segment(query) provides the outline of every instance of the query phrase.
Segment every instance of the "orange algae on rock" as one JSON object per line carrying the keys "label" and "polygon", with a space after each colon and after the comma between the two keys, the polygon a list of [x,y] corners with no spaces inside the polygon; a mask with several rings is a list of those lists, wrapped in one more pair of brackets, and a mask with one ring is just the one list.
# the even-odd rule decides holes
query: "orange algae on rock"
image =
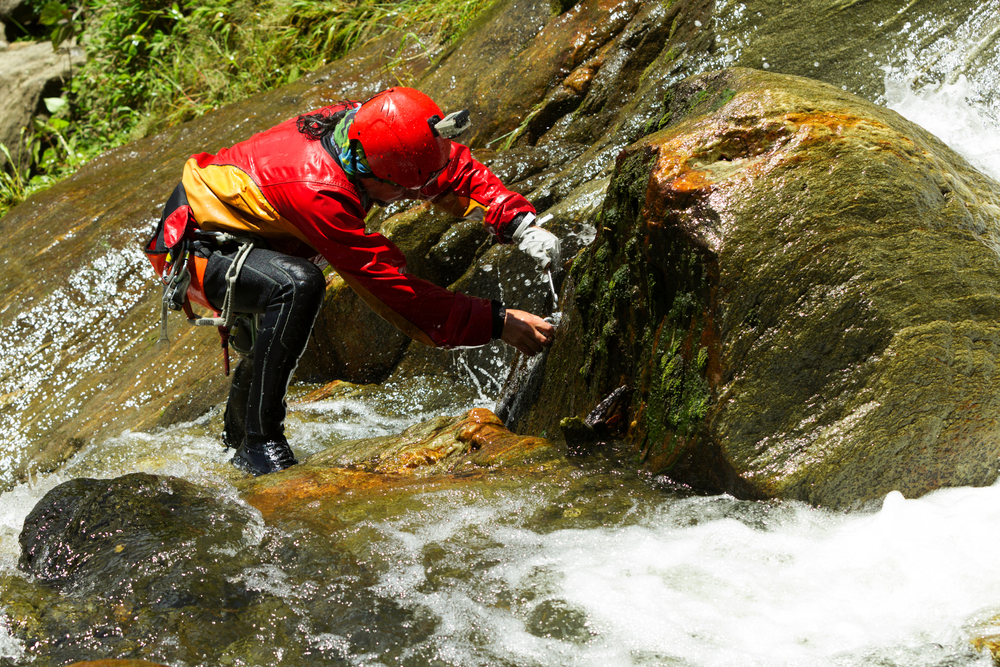
{"label": "orange algae on rock", "polygon": [[459,441],[467,442],[474,453],[470,458],[471,462],[480,465],[493,465],[525,460],[527,456],[551,447],[550,443],[544,438],[518,435],[508,430],[494,413],[485,409],[473,409],[469,414],[466,420],[460,424],[456,436]]}
{"label": "orange algae on rock", "polygon": [[483,479],[490,470],[498,467],[527,466],[534,460],[551,460],[559,458],[547,439],[517,435],[506,429],[500,419],[488,409],[472,409],[462,417],[442,418],[412,427],[396,437],[377,439],[377,453],[355,461],[345,462],[330,451],[322,452],[287,470],[248,480],[242,487],[242,494],[247,502],[260,511],[266,520],[294,519],[336,528],[342,523],[340,504],[347,502],[366,502],[371,499],[393,495],[403,496]]}

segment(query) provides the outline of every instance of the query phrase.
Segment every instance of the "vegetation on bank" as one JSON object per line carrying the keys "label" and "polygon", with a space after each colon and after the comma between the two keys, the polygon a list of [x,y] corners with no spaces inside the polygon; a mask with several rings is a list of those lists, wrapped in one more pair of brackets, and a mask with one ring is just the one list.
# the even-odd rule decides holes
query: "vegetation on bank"
{"label": "vegetation on bank", "polygon": [[87,62],[73,74],[63,96],[44,100],[50,116],[36,119],[34,126],[24,130],[19,146],[0,146],[9,161],[5,171],[0,171],[0,216],[25,197],[70,174],[89,159],[109,149],[201,115],[209,110],[297,80],[300,76],[346,54],[352,48],[389,32],[398,32],[404,45],[415,42],[430,52],[454,38],[490,0],[199,0],[82,0],[71,6],[57,0],[32,0],[44,33],[31,35],[25,27],[25,38],[49,38],[57,48],[75,42],[86,51]]}

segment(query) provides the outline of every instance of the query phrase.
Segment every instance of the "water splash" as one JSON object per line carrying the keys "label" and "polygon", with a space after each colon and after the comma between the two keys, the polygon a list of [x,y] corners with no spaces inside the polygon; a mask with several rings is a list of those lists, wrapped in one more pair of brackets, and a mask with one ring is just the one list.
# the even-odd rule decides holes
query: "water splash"
{"label": "water splash", "polygon": [[[891,493],[877,512],[845,514],[816,509],[800,503],[739,501],[729,497],[678,498],[637,479],[582,466],[571,482],[540,478],[520,486],[500,483],[486,490],[457,489],[421,494],[414,509],[384,521],[364,519],[333,540],[353,543],[361,565],[379,574],[368,591],[377,598],[433,620],[433,632],[405,650],[409,664],[480,665],[509,664],[720,667],[724,666],[911,667],[991,665],[991,660],[972,649],[970,638],[991,627],[1000,611],[1000,580],[991,576],[1000,536],[983,528],[1000,522],[1000,486],[942,490],[912,501]],[[216,440],[206,435],[219,415],[149,434],[126,433],[78,454],[63,473],[39,477],[0,496],[0,564],[6,573],[14,570],[22,518],[47,490],[71,476],[109,477],[137,471],[177,475],[214,488],[237,502],[231,484],[233,472]],[[307,630],[322,623],[309,618],[316,582],[264,563],[241,574],[243,584],[286,600],[301,617],[302,642],[342,656],[350,665],[379,664],[379,656],[352,652],[342,637]],[[0,629],[0,655],[20,657],[21,646]],[[249,525],[245,543],[256,546],[268,530],[260,521]]]}
{"label": "water splash", "polygon": [[[1000,488],[944,490],[913,501],[891,493],[878,514],[836,514],[793,503],[762,505],[720,497],[669,501],[623,513],[615,525],[593,529],[539,530],[531,518],[546,508],[539,498],[520,494],[457,507],[455,496],[427,495],[427,509],[398,523],[377,526],[394,547],[384,556],[393,566],[380,582],[381,594],[428,607],[442,620],[434,639],[436,654],[448,664],[643,665],[753,666],[984,665],[993,664],[970,647],[970,631],[1000,611],[1000,582],[989,578],[1000,537],[980,527],[1000,521]],[[467,573],[441,590],[427,564],[427,549],[444,550],[451,570]]]}
{"label": "water splash", "polygon": [[931,132],[982,172],[996,180],[1000,180],[1000,126],[987,108],[976,102],[977,94],[971,80],[963,73],[952,83],[918,85],[918,78],[909,65],[898,67],[886,67],[885,105]]}
{"label": "water splash", "polygon": [[933,17],[905,22],[899,31],[887,65],[883,65],[885,93],[878,101],[931,132],[985,174],[1000,181],[1000,97],[1000,0],[989,0],[978,5],[968,15],[945,30]]}

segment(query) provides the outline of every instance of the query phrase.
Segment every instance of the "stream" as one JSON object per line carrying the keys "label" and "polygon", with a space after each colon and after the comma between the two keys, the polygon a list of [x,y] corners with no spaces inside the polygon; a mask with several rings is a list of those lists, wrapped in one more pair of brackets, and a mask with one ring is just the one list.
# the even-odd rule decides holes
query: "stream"
{"label": "stream", "polygon": [[[333,536],[367,574],[344,599],[381,601],[412,626],[427,621],[392,647],[321,629],[312,604],[331,582],[263,566],[240,575],[244,583],[289,602],[282,621],[300,629],[289,645],[268,647],[273,664],[627,666],[728,667],[825,666],[836,667],[993,665],[991,656],[972,647],[971,638],[1000,632],[1000,532],[1000,487],[944,489],[913,500],[891,492],[878,507],[839,513],[792,502],[752,502],[693,495],[662,480],[626,473],[597,460],[581,462],[575,482],[536,480],[520,486],[429,492],[416,497],[417,505],[386,518],[359,517]],[[953,76],[957,65],[992,47],[1000,28],[1000,2],[985,2],[968,23],[926,43],[931,26],[905,25],[896,53],[870,56],[885,73],[885,93],[876,100],[932,131],[986,174],[1000,180],[997,69]],[[129,431],[84,448],[56,473],[37,475],[0,495],[0,572],[16,573],[23,519],[50,488],[75,477],[110,478],[136,471],[181,477],[238,501],[228,454],[220,445],[221,406],[198,420],[147,433]],[[440,389],[385,386],[380,401],[365,403],[344,399],[291,404],[288,437],[300,460],[337,442],[393,434],[440,413],[457,414],[473,407],[494,407],[495,395],[442,406]],[[98,360],[52,358],[46,367],[28,366],[25,355],[8,347],[1,356],[5,368],[18,368],[24,397],[56,382],[69,392],[68,379]],[[718,30],[733,39],[704,70],[736,59],[740,47],[753,39],[753,23],[742,3],[722,2]],[[46,345],[46,329],[71,333],[64,320],[75,307],[55,294],[40,311],[60,325],[41,323],[35,346]],[[147,270],[139,253],[99,279],[80,273],[80,280],[99,295],[130,272]],[[270,540],[290,539],[257,515],[244,546],[251,552]],[[8,453],[19,448],[20,420],[7,416],[0,423],[0,443]],[[26,657],[25,646],[0,626],[0,655],[16,661]],[[178,638],[158,638],[150,657],[173,665],[169,647]],[[108,408],[123,424],[128,405]],[[304,396],[312,387],[296,386],[292,398]],[[9,403],[21,400],[12,392],[0,397]],[[151,332],[130,332],[137,341]]]}

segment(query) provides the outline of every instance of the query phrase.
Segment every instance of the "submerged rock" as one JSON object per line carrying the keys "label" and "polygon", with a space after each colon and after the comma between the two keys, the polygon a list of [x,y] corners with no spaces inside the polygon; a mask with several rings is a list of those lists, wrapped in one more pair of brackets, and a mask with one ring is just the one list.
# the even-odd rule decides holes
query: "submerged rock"
{"label": "submerged rock", "polygon": [[61,591],[87,594],[99,590],[102,595],[119,600],[139,593],[151,607],[216,606],[242,606],[224,584],[219,589],[202,580],[199,587],[179,586],[172,573],[205,548],[207,539],[216,548],[240,543],[250,515],[235,503],[220,502],[218,495],[184,480],[137,473],[110,480],[79,478],[61,484],[48,493],[25,520],[20,537],[21,551],[20,568]]}
{"label": "submerged rock", "polygon": [[557,415],[582,415],[622,383],[635,388],[622,437],[646,468],[694,486],[751,497],[780,497],[838,506],[878,498],[895,489],[913,497],[942,486],[991,484],[996,479],[1000,442],[1000,376],[996,371],[1000,340],[1000,188],[929,134],[896,114],[830,86],[801,78],[738,69],[692,78],[669,92],[653,133],[620,154],[601,216],[597,242],[573,264],[568,328],[549,355],[544,386],[524,431],[553,429]]}
{"label": "submerged rock", "polygon": [[[392,602],[380,599],[367,588],[374,583],[371,573],[329,540],[268,530],[253,510],[228,495],[175,478],[133,473],[113,480],[76,479],[58,486],[41,500],[26,521],[22,539],[21,568],[35,577],[3,576],[0,585],[7,625],[36,665],[61,665],[73,660],[99,660],[108,655],[176,664],[274,664],[288,659],[297,664],[343,664],[342,652],[349,649],[360,653],[419,640],[428,632],[427,623]],[[335,645],[317,648],[315,637],[331,633],[343,638]],[[296,609],[307,590],[311,596],[308,615]],[[345,580],[359,587],[345,590]]]}
{"label": "submerged rock", "polygon": [[254,518],[246,507],[211,490],[180,479],[135,473],[111,480],[73,479],[50,490],[27,517],[20,537],[21,549],[20,568],[34,579],[6,575],[0,582],[0,589],[10,630],[24,640],[27,651],[57,665],[70,660],[98,659],[111,655],[166,661],[156,648],[172,641],[165,632],[178,633],[192,644],[218,643],[221,647],[235,641],[248,630],[236,617],[267,603],[259,591],[246,584],[244,570],[260,564],[260,556],[246,550],[247,535],[254,535]]}

